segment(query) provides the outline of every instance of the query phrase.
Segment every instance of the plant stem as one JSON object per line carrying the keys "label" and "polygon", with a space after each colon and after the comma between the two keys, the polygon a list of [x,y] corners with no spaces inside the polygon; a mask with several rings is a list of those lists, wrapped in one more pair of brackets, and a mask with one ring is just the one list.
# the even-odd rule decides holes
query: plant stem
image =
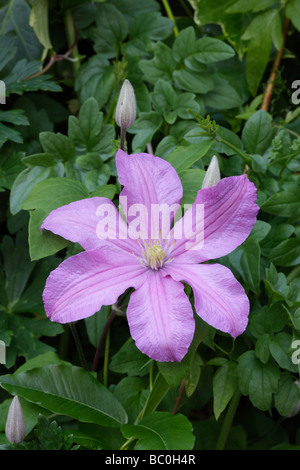
{"label": "plant stem", "polygon": [[270,102],[274,87],[275,81],[283,54],[287,35],[290,21],[288,18],[285,18],[283,26],[283,37],[282,44],[276,55],[273,65],[272,69],[265,92],[263,102],[261,106],[261,109],[267,112],[269,107]]}
{"label": "plant stem", "polygon": [[76,329],[75,323],[69,323],[69,326],[73,336],[77,349],[81,364],[84,369],[88,370],[87,364],[85,358],[81,343]]}
{"label": "plant stem", "polygon": [[108,371],[109,355],[110,337],[110,328],[108,328],[105,341],[105,351],[104,356],[103,375],[103,383],[106,388],[108,385]]}
{"label": "plant stem", "polygon": [[162,0],[162,2],[163,4],[168,17],[172,22],[173,20],[174,25],[173,32],[174,32],[174,36],[177,37],[179,33],[175,20],[173,13],[169,4],[168,0]]}
{"label": "plant stem", "polygon": [[299,265],[295,267],[294,267],[287,276],[286,278],[287,284],[288,284],[300,274],[300,265]]}
{"label": "plant stem", "polygon": [[223,450],[225,446],[231,427],[240,399],[240,394],[239,390],[236,390],[231,400],[224,420],[222,425],[221,430],[216,446],[216,450]]}
{"label": "plant stem", "polygon": [[103,343],[105,339],[110,326],[112,322],[116,315],[116,311],[115,310],[111,310],[111,307],[108,307],[108,314],[109,314],[108,318],[101,335],[96,352],[94,358],[92,366],[92,371],[96,371],[98,367],[98,364],[100,352],[102,348]]}
{"label": "plant stem", "polygon": [[126,128],[121,128],[120,143],[120,149],[124,151],[125,151],[125,142],[126,132]]}
{"label": "plant stem", "polygon": [[179,388],[179,394],[176,400],[176,402],[173,410],[172,413],[174,416],[177,413],[179,405],[183,395],[185,387],[185,378],[184,378],[181,383],[180,387]]}
{"label": "plant stem", "polygon": [[71,11],[67,10],[65,14],[65,22],[66,34],[68,46],[71,51],[70,55],[75,59],[72,63],[74,77],[76,77],[78,73],[80,65],[78,49],[77,44],[76,32],[74,23]]}
{"label": "plant stem", "polygon": [[244,152],[230,142],[229,142],[218,135],[216,138],[216,140],[222,143],[233,150],[239,155],[242,157],[246,164],[251,162],[251,157],[249,156]]}

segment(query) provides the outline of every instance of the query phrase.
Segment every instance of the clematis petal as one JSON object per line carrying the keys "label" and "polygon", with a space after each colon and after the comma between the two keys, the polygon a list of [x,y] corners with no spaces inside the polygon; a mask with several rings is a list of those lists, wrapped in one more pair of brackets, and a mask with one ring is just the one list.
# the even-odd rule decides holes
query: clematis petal
{"label": "clematis petal", "polygon": [[69,204],[52,211],[43,222],[41,229],[46,229],[70,241],[79,243],[85,250],[92,250],[111,243],[123,250],[130,252],[138,250],[137,244],[133,240],[129,239],[127,232],[127,225],[121,217],[114,204],[109,199],[100,197],[94,197],[73,202]]}
{"label": "clematis petal", "polygon": [[198,315],[206,322],[212,326],[224,332],[228,333],[234,338],[243,333],[248,323],[249,305],[249,301],[242,286],[235,278],[230,270],[222,265],[218,264],[180,264],[175,261],[166,266],[164,270],[166,274],[170,274],[175,281],[184,281],[192,287],[194,294],[194,299],[195,309]]}
{"label": "clematis petal", "polygon": [[71,322],[91,316],[104,305],[110,305],[116,302],[119,296],[129,287],[137,288],[143,280],[143,276],[146,272],[133,255],[103,248],[96,251],[86,251],[65,260],[58,268],[51,272],[46,282],[43,297],[46,314],[52,321],[63,323]]}
{"label": "clematis petal", "polygon": [[181,361],[187,352],[194,335],[194,321],[192,307],[185,293],[183,284],[175,281],[169,277],[163,277],[160,271],[153,271],[149,270],[145,281],[136,291],[132,293],[127,310],[127,316],[131,334],[136,343],[137,347],[144,353],[155,360],[162,362],[175,361]]}
{"label": "clematis petal", "polygon": [[[256,199],[256,189],[253,183],[249,181],[246,175],[223,178],[217,185],[203,189],[197,192],[197,196],[192,208],[203,207],[203,212],[204,220],[199,220],[197,213],[201,216],[201,212],[194,211],[196,215],[190,218],[191,222],[185,223],[186,213],[174,226],[174,231],[178,230],[178,225],[189,228],[177,233],[183,233],[182,239],[177,239],[174,248],[172,252],[172,256],[180,256],[184,260],[192,260],[196,262],[200,262],[221,257],[231,252],[245,240],[249,235],[256,221],[256,218],[259,208],[255,203]],[[203,241],[203,246],[197,249],[197,240]],[[195,239],[195,247],[191,248]]]}
{"label": "clematis petal", "polygon": [[168,232],[176,212],[180,204],[183,192],[181,182],[174,168],[166,161],[162,159],[146,153],[127,155],[124,151],[118,150],[116,157],[116,164],[118,172],[119,182],[124,187],[120,195],[120,201],[129,223],[132,221],[132,216],[136,216],[136,212],[140,210],[144,212],[141,217],[141,236],[147,239],[150,234],[155,237],[155,231],[161,229],[161,221],[157,225],[154,220],[155,217],[151,217],[151,210],[155,211],[159,208],[168,219],[167,228]]}

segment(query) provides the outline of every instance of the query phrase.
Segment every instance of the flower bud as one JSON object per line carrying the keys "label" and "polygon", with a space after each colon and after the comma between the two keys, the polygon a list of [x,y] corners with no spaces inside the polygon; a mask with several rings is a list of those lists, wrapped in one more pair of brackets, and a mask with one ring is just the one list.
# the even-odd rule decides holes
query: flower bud
{"label": "flower bud", "polygon": [[203,180],[201,189],[207,188],[216,185],[220,180],[221,179],[219,166],[217,157],[214,155],[207,169],[205,176]]}
{"label": "flower bud", "polygon": [[120,128],[125,129],[131,126],[134,122],[136,118],[136,102],[135,97],[134,90],[130,82],[126,79],[123,84],[120,92],[116,108],[115,117],[116,122]]}
{"label": "flower bud", "polygon": [[15,396],[12,401],[9,409],[6,424],[5,431],[6,437],[10,443],[19,443],[23,441],[25,437],[26,433],[25,428],[25,421],[23,413],[20,402],[17,396]]}

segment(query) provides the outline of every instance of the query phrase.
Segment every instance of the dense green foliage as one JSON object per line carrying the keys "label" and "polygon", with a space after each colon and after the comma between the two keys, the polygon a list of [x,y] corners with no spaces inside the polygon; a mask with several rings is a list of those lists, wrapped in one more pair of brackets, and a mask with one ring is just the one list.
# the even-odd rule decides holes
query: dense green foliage
{"label": "dense green foliage", "polygon": [[[299,417],[290,414],[299,402],[300,318],[300,199],[299,182],[300,160],[300,113],[297,99],[293,99],[293,82],[299,79],[300,0],[178,0],[168,3],[155,0],[60,0],[0,0],[0,79],[6,84],[6,104],[0,104],[0,339],[6,346],[6,362],[0,366],[0,445],[11,449],[4,432],[7,413],[13,394],[19,396],[25,414],[27,438],[15,448],[36,449],[78,449],[300,449]],[[120,135],[114,120],[114,112],[120,88],[127,77],[136,91],[137,119],[126,135],[128,152],[148,151],[169,161],[179,173],[184,189],[183,204],[193,202],[212,156],[218,157],[222,177],[246,173],[258,190],[259,218],[250,236],[241,246],[218,262],[229,267],[243,286],[250,300],[251,309],[247,331],[235,340],[198,320],[195,336],[189,351],[181,363],[156,363],[141,353],[131,339],[125,315],[129,294],[124,296],[102,344],[96,370],[92,371],[95,353],[110,312],[109,306],[70,327],[53,323],[45,317],[42,294],[47,276],[58,264],[82,248],[39,228],[42,222],[52,210],[70,202],[97,195],[107,197],[116,202],[120,191],[115,164]],[[273,62],[285,41],[269,104],[262,107]],[[81,345],[85,360],[78,351],[77,340]]]}

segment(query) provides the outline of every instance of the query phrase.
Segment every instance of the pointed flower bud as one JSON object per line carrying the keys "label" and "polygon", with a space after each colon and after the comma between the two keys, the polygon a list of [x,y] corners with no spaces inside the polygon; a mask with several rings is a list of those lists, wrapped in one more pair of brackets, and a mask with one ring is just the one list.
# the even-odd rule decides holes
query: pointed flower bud
{"label": "pointed flower bud", "polygon": [[121,129],[126,129],[131,126],[134,122],[136,118],[136,101],[135,97],[134,90],[129,80],[126,79],[124,82],[120,91],[115,114],[115,118],[116,122]]}
{"label": "pointed flower bud", "polygon": [[216,185],[220,180],[221,179],[219,166],[217,157],[214,155],[209,165],[202,183],[202,189],[210,187]]}
{"label": "pointed flower bud", "polygon": [[5,432],[7,438],[10,443],[19,443],[23,441],[25,437],[26,432],[25,431],[25,421],[22,408],[19,400],[17,396],[15,396],[12,401],[9,409],[6,423]]}

